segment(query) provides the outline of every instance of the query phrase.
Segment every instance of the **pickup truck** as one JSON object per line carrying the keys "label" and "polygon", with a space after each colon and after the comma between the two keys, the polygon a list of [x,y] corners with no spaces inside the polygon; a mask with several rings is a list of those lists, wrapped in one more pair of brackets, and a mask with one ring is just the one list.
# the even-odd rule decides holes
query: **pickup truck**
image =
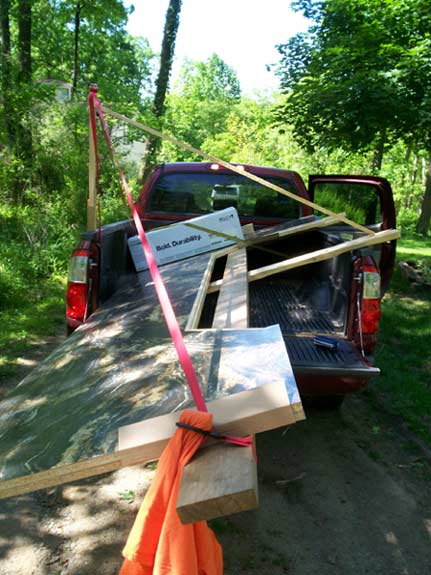
{"label": "pickup truck", "polygon": [[[339,405],[346,394],[364,388],[372,377],[380,373],[373,363],[373,356],[379,325],[381,297],[388,286],[393,271],[396,242],[392,241],[347,253],[250,283],[249,288],[250,327],[280,326],[300,392],[303,397],[319,398],[329,405]],[[312,221],[319,217],[311,208],[217,164],[195,162],[157,165],[143,185],[136,206],[146,231],[172,223],[182,221],[232,205],[237,209],[242,224],[253,224],[255,230],[271,227],[284,227]],[[132,285],[137,276],[128,247],[128,239],[137,233],[132,219],[104,226],[98,231],[84,233],[72,256],[67,294],[67,324],[69,333],[90,319],[92,314],[126,285]],[[314,175],[309,177],[308,188],[298,173],[282,169],[245,165],[241,169],[275,184],[301,197],[341,212],[376,232],[395,227],[395,210],[390,184],[383,178],[371,176]],[[337,224],[276,240],[267,246],[271,251],[251,247],[246,251],[249,270],[287,258],[335,245],[343,241],[356,238],[361,233],[346,224]],[[217,293],[207,295],[199,327],[210,327],[217,297]],[[234,191],[223,196],[223,207],[216,203],[224,190]],[[216,268],[211,281],[217,280],[224,271]]]}

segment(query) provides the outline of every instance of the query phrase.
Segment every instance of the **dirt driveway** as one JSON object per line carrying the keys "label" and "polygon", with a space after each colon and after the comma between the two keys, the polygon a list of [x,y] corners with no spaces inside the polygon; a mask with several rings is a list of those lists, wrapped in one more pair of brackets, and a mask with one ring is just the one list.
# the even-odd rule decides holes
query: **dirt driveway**
{"label": "dirt driveway", "polygon": [[[376,575],[431,575],[431,461],[400,425],[378,407],[371,394],[349,398],[339,413],[308,410],[308,421],[258,436],[260,507],[256,510],[212,522],[224,549],[225,575],[327,575],[371,574]],[[101,478],[72,485],[55,490],[0,502],[0,573],[6,575],[115,575],[121,563],[121,550],[142,496],[153,474],[151,469],[134,468]]]}

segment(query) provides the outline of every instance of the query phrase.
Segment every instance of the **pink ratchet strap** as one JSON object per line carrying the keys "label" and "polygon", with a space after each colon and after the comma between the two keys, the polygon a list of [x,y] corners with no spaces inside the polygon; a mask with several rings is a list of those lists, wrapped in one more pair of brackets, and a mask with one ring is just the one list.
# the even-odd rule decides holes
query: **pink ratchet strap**
{"label": "pink ratchet strap", "polygon": [[[149,269],[166,323],[180,362],[197,408],[199,411],[208,412],[207,407],[190,357],[169,297],[144,230],[141,220],[137,211],[124,173],[116,157],[114,148],[100,102],[97,97],[97,87],[91,87],[88,99],[90,107],[90,111],[97,110],[102,127],[115,164],[118,170],[123,188],[125,192],[148,265]],[[230,436],[221,436],[225,441],[243,446],[253,446],[253,441],[251,437],[242,438]],[[93,132],[93,140],[97,146],[95,132],[96,128],[95,121],[90,124]],[[94,119],[94,113],[90,114]]]}

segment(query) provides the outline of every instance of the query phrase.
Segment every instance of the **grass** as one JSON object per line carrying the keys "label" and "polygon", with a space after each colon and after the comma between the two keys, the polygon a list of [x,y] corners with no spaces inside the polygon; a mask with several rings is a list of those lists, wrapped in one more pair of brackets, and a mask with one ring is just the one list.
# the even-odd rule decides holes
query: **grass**
{"label": "grass", "polygon": [[[394,412],[403,417],[413,431],[431,444],[431,288],[413,287],[396,268],[389,292],[385,295],[382,305],[382,316],[375,362],[383,372],[376,385],[376,393],[381,396]],[[415,262],[423,269],[429,270],[431,266],[431,243],[429,239],[416,237],[401,238],[397,252],[397,260],[407,260]]]}
{"label": "grass", "polygon": [[3,384],[17,375],[19,367],[19,359],[30,354],[35,345],[43,344],[47,336],[54,336],[64,329],[64,309],[65,279],[58,276],[53,276],[28,287],[22,294],[21,298],[5,309],[0,310],[0,323],[2,327],[0,334],[0,384]]}

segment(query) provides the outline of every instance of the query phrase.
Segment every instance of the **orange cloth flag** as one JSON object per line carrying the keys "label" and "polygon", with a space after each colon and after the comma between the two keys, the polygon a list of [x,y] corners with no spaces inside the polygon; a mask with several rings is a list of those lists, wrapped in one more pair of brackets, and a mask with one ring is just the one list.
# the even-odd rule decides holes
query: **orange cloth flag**
{"label": "orange cloth flag", "polygon": [[[183,469],[203,442],[205,436],[183,428],[178,428],[160,458],[155,477],[147,493],[139,511],[123,552],[125,558],[119,575],[222,575],[223,569],[222,550],[214,534],[205,521],[184,525],[180,521],[176,507]],[[210,431],[212,427],[212,414],[190,410],[186,410],[181,413],[180,422]]]}

